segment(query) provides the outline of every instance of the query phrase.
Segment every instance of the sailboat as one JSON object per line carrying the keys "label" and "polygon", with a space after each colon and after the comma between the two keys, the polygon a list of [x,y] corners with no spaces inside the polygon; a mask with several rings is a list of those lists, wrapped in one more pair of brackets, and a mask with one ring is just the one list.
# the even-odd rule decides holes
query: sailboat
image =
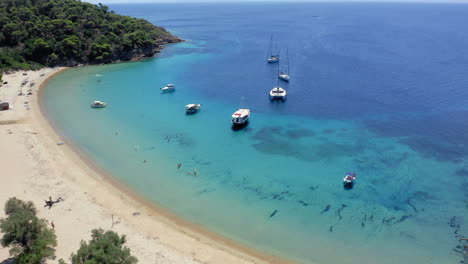
{"label": "sailboat", "polygon": [[[277,82],[277,85],[272,89],[271,89],[269,94],[270,96],[270,100],[282,100],[284,101],[286,99],[287,93],[285,89],[279,86],[279,78],[276,78]],[[278,65],[278,76],[279,74],[279,63]]]}
{"label": "sailboat", "polygon": [[288,49],[287,52],[287,60],[286,71],[282,72],[280,72],[278,76],[279,78],[280,79],[288,82],[290,78],[289,71],[289,58]]}
{"label": "sailboat", "polygon": [[273,34],[270,39],[270,44],[268,54],[267,62],[270,63],[274,63],[279,62],[280,56],[278,51],[274,52],[273,51]]}

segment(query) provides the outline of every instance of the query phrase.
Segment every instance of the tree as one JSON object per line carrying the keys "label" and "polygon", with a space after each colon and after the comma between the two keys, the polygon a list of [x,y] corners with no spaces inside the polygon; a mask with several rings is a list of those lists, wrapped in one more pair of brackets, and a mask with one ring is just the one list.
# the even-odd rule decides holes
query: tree
{"label": "tree", "polygon": [[72,254],[71,258],[72,264],[134,264],[138,262],[137,258],[131,255],[130,249],[124,246],[126,239],[125,235],[120,237],[117,233],[110,231],[103,232],[105,231],[102,229],[94,229],[92,232],[92,239],[88,242],[82,241],[79,249],[76,254]]}
{"label": "tree", "polygon": [[3,234],[0,242],[3,247],[10,247],[10,255],[15,258],[16,263],[21,264],[37,264],[41,263],[47,258],[53,256],[54,252],[53,248],[57,245],[55,232],[47,228],[47,222],[43,219],[39,219],[36,215],[37,210],[32,202],[25,202],[14,197],[8,200],[5,205],[5,213],[8,217],[4,219],[0,219],[0,229]]}
{"label": "tree", "polygon": [[146,20],[117,15],[103,4],[95,5],[77,0],[0,0],[0,70],[37,68],[37,65],[53,66],[61,64],[98,63],[120,60],[128,60],[136,56],[151,55],[165,42],[176,42],[181,41],[164,29],[151,24]]}

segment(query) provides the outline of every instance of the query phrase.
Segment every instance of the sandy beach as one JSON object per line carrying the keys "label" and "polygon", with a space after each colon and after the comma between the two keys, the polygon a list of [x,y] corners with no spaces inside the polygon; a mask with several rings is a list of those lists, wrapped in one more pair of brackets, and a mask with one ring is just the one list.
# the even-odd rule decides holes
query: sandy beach
{"label": "sandy beach", "polygon": [[[1,208],[0,217],[4,217],[3,206],[7,199],[14,196],[20,199],[33,201],[38,209],[40,217],[54,222],[58,243],[56,250],[56,259],[47,263],[57,263],[60,258],[69,260],[70,255],[78,249],[80,241],[89,239],[91,230],[95,228],[110,229],[127,236],[127,245],[138,259],[140,263],[279,263],[284,261],[250,249],[179,219],[173,215],[143,201],[121,186],[111,181],[104,175],[92,163],[78,153],[71,145],[54,130],[41,111],[39,100],[41,87],[53,76],[66,68],[49,68],[36,71],[20,71],[4,75],[2,80],[8,83],[0,87],[0,100],[10,102],[11,110],[0,111],[0,144],[3,154],[0,159],[0,202]],[[64,201],[54,205],[51,209],[44,208],[44,202],[49,196],[55,199],[62,197]],[[0,248],[0,264],[9,258],[8,248]],[[33,94],[27,96],[29,88]],[[21,85],[27,79],[28,84]],[[25,95],[18,95],[20,90]]]}

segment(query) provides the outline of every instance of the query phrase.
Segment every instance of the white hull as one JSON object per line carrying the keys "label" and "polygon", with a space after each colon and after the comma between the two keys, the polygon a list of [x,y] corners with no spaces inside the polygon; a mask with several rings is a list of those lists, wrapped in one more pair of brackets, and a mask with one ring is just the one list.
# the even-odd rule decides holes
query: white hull
{"label": "white hull", "polygon": [[289,81],[290,77],[288,74],[280,74],[279,77],[279,79],[286,81]]}
{"label": "white hull", "polygon": [[285,100],[287,95],[287,94],[286,90],[280,87],[276,87],[271,90],[270,91],[269,95],[271,100]]}
{"label": "white hull", "polygon": [[201,105],[202,104],[188,104],[190,105],[186,105],[186,113],[194,113],[198,111],[200,109]]}
{"label": "white hull", "polygon": [[176,90],[173,88],[167,88],[165,87],[160,89],[162,90],[160,91],[165,92],[172,92]]}
{"label": "white hull", "polygon": [[239,109],[239,110],[235,112],[232,116],[232,118],[231,123],[234,125],[243,125],[247,123],[250,117],[250,110],[248,109]]}
{"label": "white hull", "polygon": [[92,108],[104,108],[108,105],[106,103],[99,101],[94,101],[91,105]]}
{"label": "white hull", "polygon": [[274,63],[279,62],[279,56],[272,56],[267,59],[268,63]]}
{"label": "white hull", "polygon": [[164,87],[160,88],[162,92],[171,92],[175,91],[175,86],[173,84],[169,84]]}

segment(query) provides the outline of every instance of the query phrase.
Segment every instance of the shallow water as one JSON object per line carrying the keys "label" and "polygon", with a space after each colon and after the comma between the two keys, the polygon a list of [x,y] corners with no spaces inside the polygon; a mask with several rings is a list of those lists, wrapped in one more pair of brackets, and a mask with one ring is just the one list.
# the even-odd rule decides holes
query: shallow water
{"label": "shallow water", "polygon": [[[188,42],[167,46],[157,58],[140,62],[75,68],[62,73],[48,83],[44,98],[45,107],[55,124],[96,162],[115,177],[149,199],[188,220],[260,250],[305,263],[456,263],[463,260],[458,239],[466,236],[468,175],[467,152],[468,74],[468,33],[463,27],[468,21],[468,5],[422,4],[192,4],[112,5],[117,13],[145,18],[158,25],[164,26]],[[267,92],[275,85],[276,65],[266,64],[267,47],[271,33],[283,53],[288,46],[291,65],[291,83],[282,85],[288,90],[288,100],[283,103],[270,103]],[[251,122],[244,130],[233,131],[230,126],[230,115],[241,105],[252,109]],[[351,191],[343,190],[341,179],[349,169],[358,172],[357,184]],[[202,103],[202,110],[194,115],[184,115],[184,104]],[[167,83],[175,83],[177,92],[161,95],[159,88]],[[94,99],[109,103],[107,109],[92,109],[88,106]]]}

